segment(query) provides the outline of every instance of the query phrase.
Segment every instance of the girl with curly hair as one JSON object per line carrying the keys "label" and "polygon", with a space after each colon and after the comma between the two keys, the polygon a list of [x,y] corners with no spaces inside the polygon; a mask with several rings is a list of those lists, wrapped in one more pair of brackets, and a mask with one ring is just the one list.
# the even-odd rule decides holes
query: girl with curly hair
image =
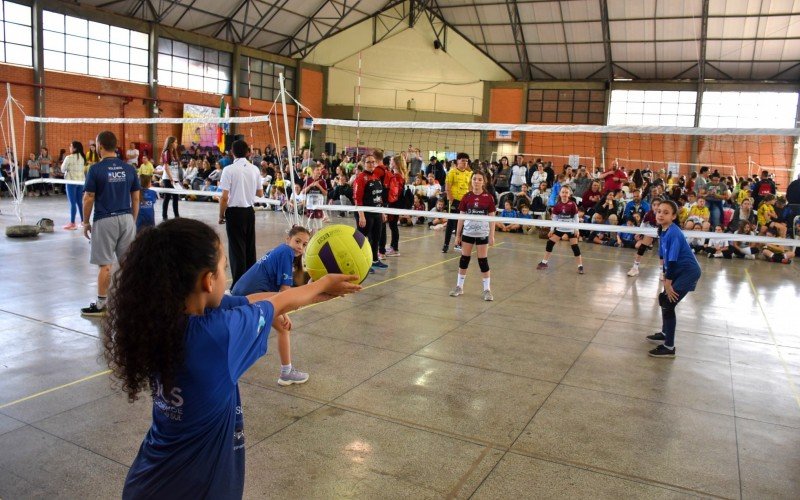
{"label": "girl with curly hair", "polygon": [[270,326],[291,327],[286,313],[305,305],[358,291],[357,276],[327,275],[317,282],[268,297],[258,294],[241,297],[226,296],[226,254],[215,231],[203,222],[179,218],[145,230],[132,243],[117,272],[104,325],[103,340],[106,360],[131,402],[148,386],[153,402],[153,422],[128,473],[122,498],[174,497],[241,498],[244,484],[244,438],[242,408],[238,387],[238,378],[266,352]]}

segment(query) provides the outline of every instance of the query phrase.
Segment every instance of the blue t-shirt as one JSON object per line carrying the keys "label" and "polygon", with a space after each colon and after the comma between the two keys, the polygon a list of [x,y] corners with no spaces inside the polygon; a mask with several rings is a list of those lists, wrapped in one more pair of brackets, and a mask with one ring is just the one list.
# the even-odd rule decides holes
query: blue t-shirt
{"label": "blue t-shirt", "polygon": [[141,194],[139,211],[136,223],[137,232],[143,228],[155,225],[155,218],[154,207],[159,195],[153,189],[144,189]]}
{"label": "blue t-shirt", "polygon": [[282,285],[293,286],[293,263],[295,256],[293,249],[284,243],[269,252],[250,268],[245,273],[236,283],[231,292],[235,296],[243,296],[260,292],[279,292]]}
{"label": "blue t-shirt", "polygon": [[178,374],[173,388],[167,391],[156,376],[151,379],[153,394],[152,424],[128,473],[123,491],[122,498],[189,498],[240,499],[243,493],[244,479],[244,438],[242,409],[238,386],[238,378],[267,351],[267,342],[274,311],[271,303],[267,301],[249,304],[246,298],[225,296],[219,308],[206,310],[203,316],[191,316],[188,321],[183,368]]}
{"label": "blue t-shirt", "polygon": [[116,158],[106,158],[91,166],[85,180],[84,191],[95,194],[94,213],[94,221],[109,217],[132,213],[130,193],[140,190],[139,180],[135,170],[131,165]]}
{"label": "blue t-shirt", "polygon": [[510,210],[503,209],[500,214],[501,217],[508,218],[515,218],[517,217],[517,213],[514,209]]}
{"label": "blue t-shirt", "polygon": [[694,291],[701,274],[701,270],[695,256],[679,226],[673,223],[669,228],[660,234],[659,245],[659,256],[664,262],[664,272],[666,278],[672,280],[672,285],[675,290],[683,292]]}

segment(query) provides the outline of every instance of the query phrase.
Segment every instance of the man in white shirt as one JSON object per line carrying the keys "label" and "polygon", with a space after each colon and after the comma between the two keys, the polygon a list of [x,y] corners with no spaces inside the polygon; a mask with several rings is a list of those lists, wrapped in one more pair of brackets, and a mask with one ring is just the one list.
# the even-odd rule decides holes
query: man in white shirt
{"label": "man in white shirt", "polygon": [[126,162],[131,165],[135,168],[138,168],[139,158],[140,152],[136,147],[135,143],[131,142],[129,148],[126,152]]}
{"label": "man in white shirt", "polygon": [[259,169],[248,161],[249,146],[242,140],[236,140],[231,146],[231,150],[234,160],[231,164],[222,170],[219,186],[222,190],[219,211],[219,224],[226,224],[226,231],[228,239],[229,259],[232,277],[231,289],[238,280],[256,261],[255,222],[254,204],[256,197],[263,197],[263,191]]}

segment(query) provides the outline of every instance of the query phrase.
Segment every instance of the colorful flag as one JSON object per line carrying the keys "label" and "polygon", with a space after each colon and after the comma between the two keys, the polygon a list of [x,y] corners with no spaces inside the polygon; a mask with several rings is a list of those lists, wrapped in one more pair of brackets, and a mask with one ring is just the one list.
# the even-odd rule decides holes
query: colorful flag
{"label": "colorful flag", "polygon": [[[229,130],[229,123],[219,123],[217,127],[217,145],[220,151],[223,152],[225,151],[225,136]],[[221,99],[219,113],[220,118],[230,118],[230,110],[229,105],[225,101],[223,96]]]}

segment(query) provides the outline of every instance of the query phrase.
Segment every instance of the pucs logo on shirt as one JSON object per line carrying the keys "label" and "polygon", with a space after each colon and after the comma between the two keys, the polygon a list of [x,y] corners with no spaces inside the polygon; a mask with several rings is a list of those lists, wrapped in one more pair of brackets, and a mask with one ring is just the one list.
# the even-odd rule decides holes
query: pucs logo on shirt
{"label": "pucs logo on shirt", "polygon": [[108,182],[125,182],[127,178],[126,172],[123,167],[114,166],[116,167],[109,167],[107,172]]}
{"label": "pucs logo on shirt", "polygon": [[153,400],[154,404],[165,416],[171,420],[179,421],[183,420],[183,410],[184,400],[182,396],[182,389],[179,387],[174,387],[170,390],[169,394],[165,394],[164,387],[158,379],[151,380],[151,387],[153,394]]}

